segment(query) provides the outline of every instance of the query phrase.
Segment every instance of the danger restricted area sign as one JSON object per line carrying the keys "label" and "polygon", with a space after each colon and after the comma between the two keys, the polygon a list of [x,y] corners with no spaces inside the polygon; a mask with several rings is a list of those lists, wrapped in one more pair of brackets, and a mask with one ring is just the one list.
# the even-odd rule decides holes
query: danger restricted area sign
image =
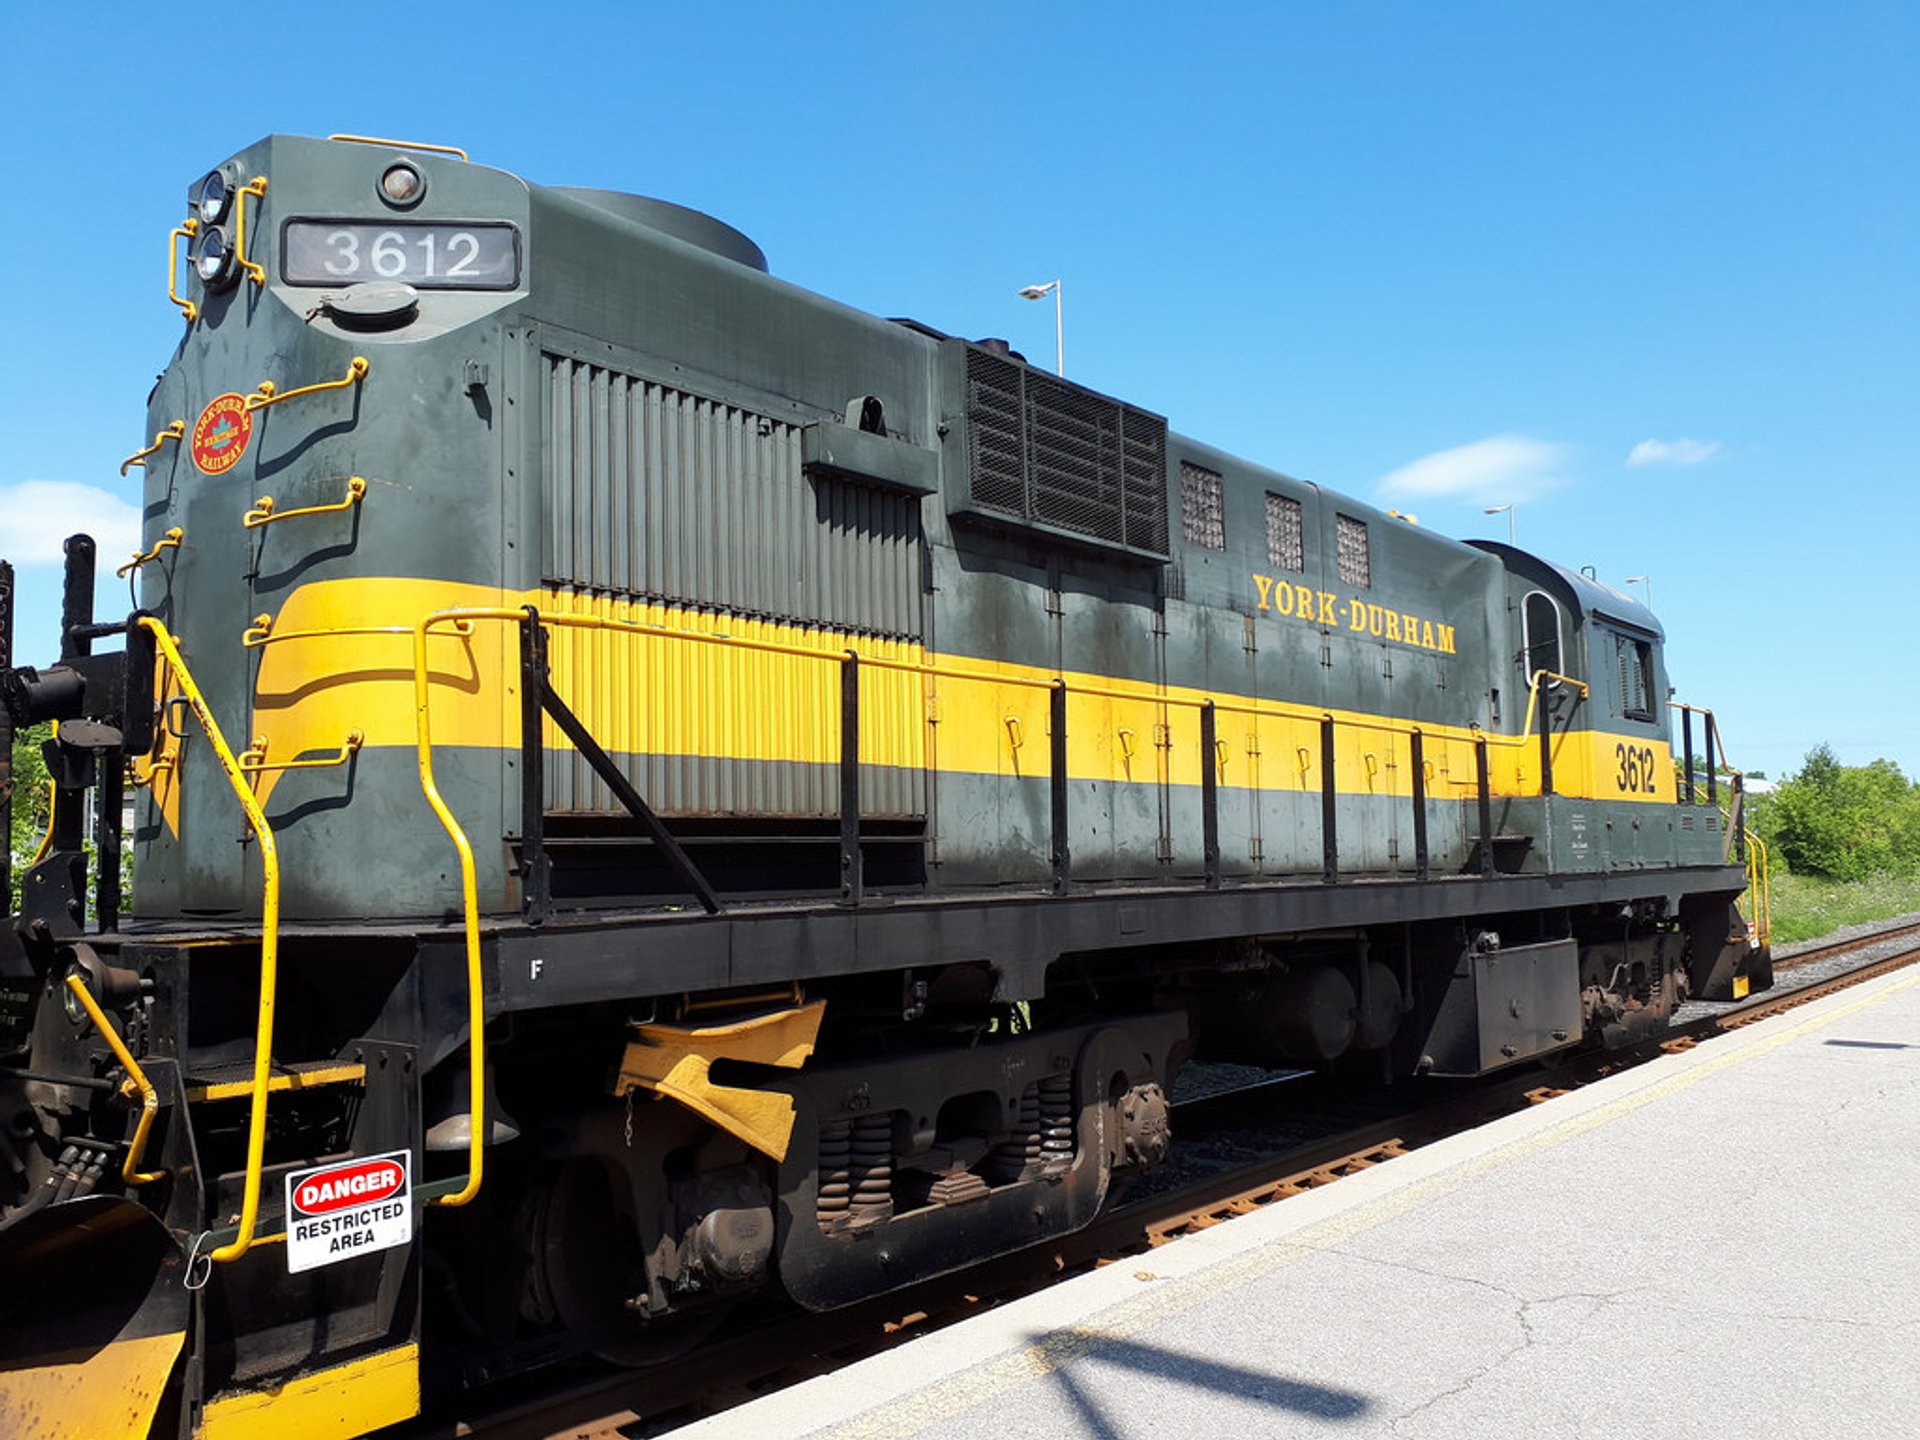
{"label": "danger restricted area sign", "polygon": [[286,1178],[287,1254],[289,1272],[305,1271],[373,1251],[411,1243],[413,1220],[410,1180],[410,1153],[403,1150],[375,1157],[348,1160],[293,1173]]}

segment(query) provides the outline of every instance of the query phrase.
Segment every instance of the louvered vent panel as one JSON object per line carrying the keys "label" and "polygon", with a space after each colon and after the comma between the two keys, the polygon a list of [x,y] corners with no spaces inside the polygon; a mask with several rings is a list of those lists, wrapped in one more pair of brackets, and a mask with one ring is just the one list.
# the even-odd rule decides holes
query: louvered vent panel
{"label": "louvered vent panel", "polygon": [[921,537],[918,497],[826,477],[802,477],[799,426],[559,355],[548,354],[545,416],[547,521],[543,569],[548,582],[875,635],[917,639],[920,633],[919,552]]}
{"label": "louvered vent panel", "polygon": [[1164,420],[982,350],[969,347],[966,362],[969,433],[969,497],[971,508],[1164,557],[1168,548]]}
{"label": "louvered vent panel", "polygon": [[[563,355],[547,353],[543,402],[545,519],[543,570],[556,606],[820,649],[838,655],[847,634],[870,638],[889,654],[921,638],[921,530],[918,497],[802,472],[799,426]],[[837,812],[838,673],[831,663],[746,659],[692,642],[640,642],[603,633],[556,628],[552,637],[556,685],[611,752],[653,752],[630,776],[655,807],[668,814],[830,815]],[[619,804],[583,763],[563,749],[549,751],[549,804],[554,811],[619,812]],[[862,789],[867,814],[922,814],[919,776],[888,773],[875,758]],[[901,729],[891,754],[911,759],[924,719],[917,694],[895,693],[870,677],[862,683],[866,703],[904,707],[866,722]]]}

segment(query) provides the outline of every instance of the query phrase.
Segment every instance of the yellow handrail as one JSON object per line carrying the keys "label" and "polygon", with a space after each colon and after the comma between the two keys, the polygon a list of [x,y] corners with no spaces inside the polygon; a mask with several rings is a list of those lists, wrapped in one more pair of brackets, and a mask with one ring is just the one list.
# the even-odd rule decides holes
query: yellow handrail
{"label": "yellow handrail", "polygon": [[[360,503],[367,493],[367,481],[359,475],[348,478],[346,497],[336,503],[315,505],[281,512],[275,511],[275,502],[271,496],[260,496],[243,517],[243,527],[250,529],[293,518],[346,511]],[[303,392],[295,391],[279,398],[284,399]],[[325,386],[311,387],[307,389],[332,388],[333,382]]]}
{"label": "yellow handrail", "polygon": [[185,434],[185,421],[177,419],[156,434],[152,443],[126,459],[119,468],[119,473],[123,476],[134,466],[144,467],[147,459],[153,455],[167,442],[180,440]]}
{"label": "yellow handrail", "polygon": [[181,693],[193,710],[259,842],[263,876],[260,977],[246,1163],[239,1226],[234,1240],[210,1252],[211,1261],[224,1263],[239,1259],[251,1247],[258,1215],[264,1156],[268,1087],[272,1062],[280,887],[280,870],[275,838],[244,771],[225,740],[170,631],[157,617],[142,615],[138,622],[153,635],[156,645],[179,682]]}
{"label": "yellow handrail", "polygon": [[182,527],[176,526],[168,529],[162,537],[150,550],[133,552],[131,559],[116,569],[115,578],[123,578],[147,564],[158,559],[164,550],[178,548],[183,541],[185,532]]}
{"label": "yellow handrail", "polygon": [[459,1191],[434,1198],[433,1204],[452,1207],[465,1205],[478,1195],[483,1175],[485,1139],[490,1125],[486,1117],[485,1074],[485,1014],[479,931],[477,886],[472,848],[464,832],[439,791],[433,774],[427,641],[429,629],[444,619],[517,618],[518,612],[504,610],[463,612],[459,617],[442,611],[422,618],[414,627],[414,689],[416,709],[417,762],[423,793],[456,846],[461,878],[463,923],[469,995],[469,1137],[468,1172]]}
{"label": "yellow handrail", "polygon": [[190,218],[170,232],[168,240],[169,250],[168,291],[169,299],[182,310],[184,319],[190,326],[198,317],[198,306],[190,299],[179,295],[176,279],[178,272],[179,241],[184,238],[190,243],[198,233],[199,226],[197,220]]}
{"label": "yellow handrail", "polygon": [[330,768],[347,764],[364,745],[364,733],[357,728],[349,731],[342,746],[335,753],[319,758],[273,762],[267,762],[268,740],[266,736],[257,736],[251,746],[239,756],[239,765],[244,772],[251,774],[267,771],[280,771],[308,768]]}
{"label": "yellow handrail", "polygon": [[[243,648],[262,648],[268,645],[307,639],[323,639],[341,636],[389,635],[410,636],[415,628],[411,625],[379,625],[329,627],[274,633],[273,628],[274,616],[264,614],[254,617],[250,626],[242,633]],[[462,621],[453,626],[453,636],[461,638],[472,635],[471,623]]]}
{"label": "yellow handrail", "polygon": [[265,267],[248,258],[246,239],[247,235],[246,200],[250,196],[257,200],[264,197],[268,187],[267,176],[260,176],[238,189],[234,197],[235,221],[235,257],[239,266],[246,271],[255,284],[264,286],[266,278]]}
{"label": "yellow handrail", "polygon": [[66,984],[128,1075],[121,1092],[127,1095],[138,1094],[141,1101],[141,1112],[122,1167],[123,1181],[132,1186],[144,1185],[164,1178],[165,1171],[142,1172],[137,1168],[159,1108],[157,1092],[88,989],[83,977],[78,974],[68,974]]}
{"label": "yellow handrail", "polygon": [[[58,798],[58,782],[50,779],[46,785],[47,795],[48,827],[37,847],[31,863],[36,865],[45,859],[51,848],[53,836],[53,814]],[[54,735],[58,734],[56,721]]]}
{"label": "yellow handrail", "polygon": [[255,393],[245,396],[245,409],[252,413],[302,396],[349,387],[362,381],[370,371],[370,363],[364,356],[353,356],[346,373],[341,379],[314,383],[280,393],[272,380],[260,382]]}
{"label": "yellow handrail", "polygon": [[1743,827],[1743,832],[1748,845],[1748,891],[1754,898],[1754,924],[1757,937],[1762,945],[1769,943],[1771,927],[1770,854],[1764,842],[1759,836]]}

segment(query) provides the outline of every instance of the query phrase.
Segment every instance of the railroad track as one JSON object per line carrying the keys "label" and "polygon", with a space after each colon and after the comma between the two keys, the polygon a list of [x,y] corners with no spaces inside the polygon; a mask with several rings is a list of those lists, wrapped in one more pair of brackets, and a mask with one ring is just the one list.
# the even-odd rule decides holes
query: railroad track
{"label": "railroad track", "polygon": [[[1776,962],[1776,975],[1816,969],[1864,949],[1892,944],[1893,952],[1803,984],[1777,983],[1774,990],[1678,1023],[1664,1037],[1616,1051],[1577,1055],[1548,1073],[1531,1067],[1481,1081],[1403,1088],[1355,1108],[1376,1112],[1270,1155],[1206,1169],[1138,1198],[1126,1198],[1110,1213],[1073,1235],[880,1300],[825,1315],[743,1317],[739,1328],[702,1348],[698,1364],[587,1378],[556,1393],[549,1376],[541,1392],[517,1400],[488,1397],[486,1413],[404,1427],[406,1440],[634,1440],[835,1369],[1088,1269],[1129,1259],[1160,1245],[1326,1184],[1653,1059],[1920,961],[1920,924],[1909,924],[1813,947]],[[1240,1089],[1190,1102],[1176,1111],[1176,1133],[1195,1134],[1202,1126],[1233,1132],[1272,1122],[1277,1105],[1308,1111],[1317,1102],[1339,1111],[1333,1086],[1309,1077]]]}

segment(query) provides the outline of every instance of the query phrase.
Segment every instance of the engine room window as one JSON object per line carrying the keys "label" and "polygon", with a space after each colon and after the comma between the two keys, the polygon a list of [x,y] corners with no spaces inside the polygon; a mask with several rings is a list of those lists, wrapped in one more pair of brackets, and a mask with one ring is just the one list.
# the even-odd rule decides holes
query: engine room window
{"label": "engine room window", "polygon": [[1301,502],[1272,492],[1266,492],[1266,527],[1268,560],[1271,565],[1298,573],[1304,572],[1303,519]]}
{"label": "engine room window", "polygon": [[1220,474],[1183,461],[1180,474],[1180,492],[1183,536],[1188,543],[1215,550],[1224,550],[1223,480]]}
{"label": "engine room window", "polygon": [[1370,566],[1367,523],[1345,515],[1337,515],[1337,542],[1338,574],[1341,582],[1360,588],[1370,588]]}
{"label": "engine room window", "polygon": [[1615,635],[1615,643],[1620,685],[1620,712],[1623,718],[1644,721],[1655,720],[1655,702],[1651,643],[1622,635]]}

